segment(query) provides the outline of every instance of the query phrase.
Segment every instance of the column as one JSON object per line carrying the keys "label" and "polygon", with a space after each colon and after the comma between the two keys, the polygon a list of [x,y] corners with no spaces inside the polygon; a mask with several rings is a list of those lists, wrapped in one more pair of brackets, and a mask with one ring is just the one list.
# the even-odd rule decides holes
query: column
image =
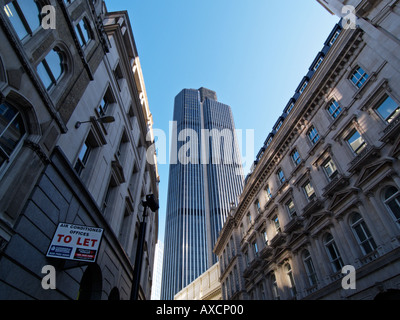
{"label": "column", "polygon": [[[328,282],[329,284],[329,276],[332,272],[328,265],[327,264],[328,260],[326,259],[328,258],[325,252],[325,248],[323,247],[322,240],[317,238],[312,238],[310,239],[311,245],[311,249],[310,253],[314,263],[314,267],[315,267],[318,279],[318,282],[322,284],[322,286],[325,286]],[[315,257],[316,259],[313,258]]]}
{"label": "column", "polygon": [[[334,223],[337,227],[331,228],[331,232],[337,246],[343,262],[345,264],[355,264],[360,253],[360,252],[355,249],[355,245],[358,245],[354,242],[349,241],[353,235],[348,233],[352,231],[350,230],[350,226],[347,225],[343,219],[338,219],[336,224],[334,221]],[[350,255],[349,252],[349,248],[350,250]]]}

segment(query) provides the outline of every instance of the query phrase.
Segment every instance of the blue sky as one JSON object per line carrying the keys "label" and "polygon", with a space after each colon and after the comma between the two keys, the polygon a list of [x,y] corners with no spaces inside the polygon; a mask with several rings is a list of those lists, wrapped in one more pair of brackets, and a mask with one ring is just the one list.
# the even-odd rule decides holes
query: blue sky
{"label": "blue sky", "polygon": [[[231,106],[237,129],[254,129],[255,139],[253,160],[289,100],[310,66],[332,29],[339,19],[330,15],[316,0],[105,0],[109,11],[128,10],[143,72],[150,107],[154,120],[154,128],[161,129],[168,134],[170,120],[172,122],[174,97],[184,88],[195,88],[206,87],[217,92],[218,100]],[[168,164],[159,164],[160,182],[160,211],[159,240],[163,241],[164,235],[168,180]],[[242,154],[246,155],[246,149],[242,149]]]}

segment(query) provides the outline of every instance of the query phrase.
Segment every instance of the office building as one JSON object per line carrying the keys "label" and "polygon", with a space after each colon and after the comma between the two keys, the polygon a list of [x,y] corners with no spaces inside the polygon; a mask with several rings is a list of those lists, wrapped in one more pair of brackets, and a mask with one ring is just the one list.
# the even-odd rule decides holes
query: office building
{"label": "office building", "polygon": [[217,258],[212,251],[214,245],[232,205],[237,203],[237,197],[241,193],[243,185],[243,177],[241,159],[236,136],[232,112],[229,106],[217,101],[216,93],[206,88],[197,89],[185,89],[176,96],[174,108],[174,120],[176,124],[172,136],[176,138],[176,143],[172,145],[168,192],[163,271],[162,291],[161,299],[173,299],[174,295],[217,262]]}

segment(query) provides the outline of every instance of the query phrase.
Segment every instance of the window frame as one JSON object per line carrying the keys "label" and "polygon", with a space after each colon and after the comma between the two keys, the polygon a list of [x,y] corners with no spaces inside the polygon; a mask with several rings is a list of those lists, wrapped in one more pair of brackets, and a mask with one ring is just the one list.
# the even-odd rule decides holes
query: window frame
{"label": "window frame", "polygon": [[[0,107],[4,105],[9,109],[13,111],[12,119],[8,121],[6,126],[4,128],[0,133],[0,140],[12,125],[13,123],[18,122],[18,127],[21,123],[23,126],[22,131],[19,131],[20,135],[21,135],[13,148],[9,154],[5,149],[0,146],[0,152],[2,157],[4,157],[4,162],[0,164],[0,178],[2,173],[6,170],[9,165],[13,160],[22,146],[24,141],[29,134],[27,124],[23,113],[13,104],[7,101],[0,103]],[[4,111],[1,116],[5,114],[8,111]]]}
{"label": "window frame", "polygon": [[[367,146],[367,142],[364,138],[362,134],[356,128],[352,128],[354,129],[351,129],[349,134],[347,135],[346,135],[345,139],[344,139],[346,143],[355,156],[358,156]],[[362,140],[362,143],[355,149],[354,149],[349,141],[350,139],[356,135],[357,134],[358,134]],[[352,142],[355,143],[353,142],[359,139],[357,139]]]}
{"label": "window frame", "polygon": [[[400,105],[392,96],[387,93],[386,93],[382,95],[378,102],[373,109],[380,119],[387,125],[389,124],[395,119],[399,116],[400,112]],[[389,99],[391,99],[396,105],[397,103],[397,109],[396,109],[386,118],[384,118],[382,114],[378,111],[379,108],[383,106],[383,104]],[[389,122],[388,119],[391,119]]]}
{"label": "window frame", "polygon": [[[30,25],[26,16],[17,0],[12,0],[4,4],[3,9],[8,18],[13,29],[17,35],[19,40],[22,41],[29,37],[32,37],[35,32],[40,29],[41,25],[41,15],[42,6],[40,1],[32,0],[35,4],[37,8],[38,12],[38,22],[37,26]],[[9,7],[9,5],[11,2],[14,7],[19,21],[25,32],[25,35],[20,35],[15,27],[15,26],[9,17],[9,15],[14,16]],[[6,6],[8,10],[7,13]],[[25,2],[26,0],[22,0]],[[34,27],[34,29],[31,28]]]}
{"label": "window frame", "polygon": [[282,169],[280,168],[279,168],[276,173],[278,180],[280,185],[282,185],[286,182],[286,178],[284,173]]}
{"label": "window frame", "polygon": [[302,258],[303,262],[306,272],[310,286],[316,286],[318,283],[318,277],[316,271],[311,255],[311,254],[307,249],[303,251]]}
{"label": "window frame", "polygon": [[[302,185],[302,187],[301,187],[306,198],[308,202],[310,202],[316,198],[316,194],[315,189],[312,184],[311,179],[307,179]],[[311,187],[312,191],[312,193],[310,194],[308,193],[306,187],[309,185]]]}
{"label": "window frame", "polygon": [[[341,271],[344,265],[343,261],[341,257],[340,252],[335,241],[333,237],[330,233],[326,233],[328,234],[325,234],[323,239],[323,243],[331,265],[335,273]],[[332,248],[332,250],[335,254],[335,258],[331,255],[331,251],[328,247],[328,246]],[[330,238],[327,240],[328,236]]]}
{"label": "window frame", "polygon": [[[77,35],[78,40],[81,47],[82,48],[86,48],[93,38],[92,31],[89,20],[85,17],[82,17],[75,26],[75,31]],[[87,38],[86,40],[85,34],[87,34]]]}
{"label": "window frame", "polygon": [[[296,207],[294,202],[292,198],[289,198],[285,203],[285,207],[287,212],[290,219],[294,219],[297,215]],[[292,210],[291,207],[289,205],[290,204],[292,204]]]}
{"label": "window frame", "polygon": [[294,298],[297,296],[297,290],[295,281],[292,268],[290,264],[291,263],[286,263],[284,266],[286,270],[285,271],[286,276],[288,280],[289,286],[289,291],[293,299]]}
{"label": "window frame", "polygon": [[[400,199],[400,189],[395,186],[390,185],[385,188],[384,187],[382,198],[383,203],[396,223],[399,228],[400,228]],[[392,201],[394,200],[398,208],[399,212],[399,217],[396,217],[396,215],[391,208],[388,203]],[[387,198],[386,197],[385,193],[389,188],[393,188],[397,190],[394,194]]]}
{"label": "window frame", "polygon": [[[362,216],[357,212],[355,212],[351,214],[349,221],[350,226],[352,230],[354,236],[360,248],[364,255],[367,255],[373,252],[377,249],[377,246],[375,241],[371,233]],[[358,231],[357,230],[361,231],[363,236],[366,238],[363,240],[361,239]],[[355,221],[354,217],[358,217],[359,218]],[[368,251],[365,246],[365,245],[368,245]],[[357,229],[355,228],[360,227],[360,229],[355,230]]]}
{"label": "window frame", "polygon": [[[61,52],[57,47],[55,47],[48,51],[46,55],[36,67],[36,71],[41,82],[48,92],[58,85],[66,72],[64,57]],[[49,63],[47,59],[51,53],[56,53],[59,59],[60,73],[57,77],[52,67]],[[50,84],[46,86],[46,84],[40,74],[40,71],[37,69],[42,65],[47,76],[48,76],[51,83]]]}
{"label": "window frame", "polygon": [[[320,140],[320,136],[318,131],[314,125],[313,125],[308,129],[307,134],[307,136],[312,146],[315,146]],[[313,133],[315,134],[312,134]]]}
{"label": "window frame", "polygon": [[[332,120],[336,120],[341,114],[343,111],[343,110],[339,103],[336,99],[332,99],[327,106],[326,109],[329,115]],[[332,108],[333,107],[335,108]]]}
{"label": "window frame", "polygon": [[[364,68],[358,65],[354,68],[353,69],[349,78],[351,82],[357,89],[361,89],[367,81],[369,79],[369,75],[365,70]],[[358,79],[356,75],[360,75]],[[362,74],[360,71],[360,70],[363,72]]]}
{"label": "window frame", "polygon": [[[328,180],[331,181],[337,176],[338,176],[339,172],[335,162],[332,158],[331,156],[328,156],[321,165],[322,168]],[[335,171],[333,171],[331,175],[328,174],[326,166],[328,163],[332,163],[334,165],[335,169]]]}
{"label": "window frame", "polygon": [[[295,150],[294,148],[290,154],[290,158],[291,156],[292,161],[296,168],[302,161],[302,159],[298,150],[297,149],[296,147]],[[297,154],[297,158],[296,156]]]}

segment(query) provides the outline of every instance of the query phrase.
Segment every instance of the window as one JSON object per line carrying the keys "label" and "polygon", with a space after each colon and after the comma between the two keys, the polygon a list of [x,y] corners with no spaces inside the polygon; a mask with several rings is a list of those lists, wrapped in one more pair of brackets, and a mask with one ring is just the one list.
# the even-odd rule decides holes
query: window
{"label": "window", "polygon": [[37,72],[40,78],[47,90],[50,90],[53,86],[57,84],[57,82],[60,78],[64,71],[62,58],[60,54],[57,50],[53,49],[53,50],[49,52],[45,58],[37,67]]}
{"label": "window", "polygon": [[305,81],[302,85],[299,91],[300,94],[303,93],[308,84],[308,81]]}
{"label": "window", "polygon": [[115,192],[114,192],[116,189],[118,184],[117,183],[113,177],[111,177],[111,179],[107,188],[104,198],[102,210],[103,214],[106,212],[107,208],[111,208]]}
{"label": "window", "polygon": [[277,133],[281,127],[282,127],[283,123],[282,119],[281,121],[278,121],[280,122],[276,125],[275,129]]}
{"label": "window", "polygon": [[265,245],[268,246],[268,238],[266,229],[264,229],[262,233]]}
{"label": "window", "polygon": [[86,140],[79,153],[78,158],[74,167],[75,171],[80,175],[86,166],[88,162],[89,157],[92,150],[92,148],[88,141]]}
{"label": "window", "polygon": [[267,140],[266,144],[266,148],[267,147],[272,143],[273,137],[271,137]]}
{"label": "window", "polygon": [[314,66],[313,70],[316,71],[318,69],[322,62],[324,58],[322,57],[320,57]]}
{"label": "window", "polygon": [[257,257],[258,257],[258,248],[256,240],[254,240],[252,244],[254,256]]}
{"label": "window", "polygon": [[31,0],[15,0],[10,2],[4,6],[4,10],[6,14],[18,36],[20,40],[24,39],[27,35],[32,35],[34,31],[40,27],[41,23],[40,8],[37,1]]}
{"label": "window", "polygon": [[353,73],[351,77],[351,80],[353,83],[357,88],[361,88],[369,76],[361,67],[357,67]]}
{"label": "window", "polygon": [[318,142],[320,137],[319,136],[318,132],[314,126],[312,126],[309,130],[307,134],[307,135],[309,139],[312,144],[313,145],[314,145]]}
{"label": "window", "polygon": [[252,221],[251,215],[249,212],[247,215],[247,220],[249,225],[251,225]]}
{"label": "window", "polygon": [[265,190],[266,190],[266,198],[268,202],[272,197],[272,194],[269,186],[268,184]]}
{"label": "window", "polygon": [[386,189],[384,195],[384,202],[389,211],[393,216],[393,217],[400,228],[400,194],[399,190],[395,187],[391,186]]}
{"label": "window", "polygon": [[308,180],[302,187],[304,193],[308,201],[311,201],[315,196],[315,191],[312,185],[311,181]]}
{"label": "window", "polygon": [[287,109],[286,112],[288,114],[291,112],[295,104],[296,103],[292,102]]}
{"label": "window", "polygon": [[377,247],[375,242],[371,235],[371,234],[360,214],[356,213],[355,212],[352,216],[350,221],[353,232],[362,250],[365,255],[370,253],[376,249]]}
{"label": "window", "polygon": [[250,263],[248,251],[247,251],[244,253],[245,257],[245,261],[247,266],[249,266]]}
{"label": "window", "polygon": [[294,203],[292,199],[290,199],[285,205],[290,218],[292,219],[297,215]]}
{"label": "window", "polygon": [[21,113],[18,110],[7,103],[2,103],[4,104],[0,104],[0,166],[9,160],[13,152],[17,147],[22,139],[25,137],[26,131]]}
{"label": "window", "polygon": [[335,119],[339,116],[342,111],[342,110],[339,104],[336,100],[333,100],[328,107],[327,110],[330,115],[333,119]]}
{"label": "window", "polygon": [[279,169],[277,173],[277,176],[280,183],[281,184],[285,183],[286,179],[285,181],[285,177],[282,169]]}
{"label": "window", "polygon": [[315,268],[309,251],[307,250],[306,249],[303,253],[303,261],[306,271],[310,285],[313,286],[317,285],[317,276]]}
{"label": "window", "polygon": [[258,213],[261,213],[261,207],[259,202],[257,199],[256,204],[256,208]]}
{"label": "window", "polygon": [[280,300],[279,292],[277,282],[276,277],[274,273],[271,274],[272,291],[274,300]]}
{"label": "window", "polygon": [[335,33],[330,40],[329,45],[332,46],[334,44],[340,33],[340,31],[336,31]]}
{"label": "window", "polygon": [[335,164],[331,158],[328,158],[323,164],[322,166],[324,171],[326,175],[330,181],[334,179],[334,178],[338,173],[337,169]]}
{"label": "window", "polygon": [[76,29],[77,37],[79,41],[81,47],[82,47],[86,46],[91,39],[91,35],[90,28],[89,24],[86,18],[82,18],[76,26],[75,29]]}
{"label": "window", "polygon": [[360,154],[362,150],[366,147],[366,143],[360,134],[357,130],[354,130],[348,137],[346,140],[349,146],[356,155]]}
{"label": "window", "polygon": [[301,158],[298,151],[297,150],[296,148],[291,154],[291,158],[295,166],[299,165],[301,162]]}
{"label": "window", "polygon": [[324,240],[324,244],[334,272],[339,272],[337,271],[343,270],[342,269],[344,265],[342,260],[335,242],[331,234],[329,233],[325,235]]}
{"label": "window", "polygon": [[277,215],[275,215],[272,219],[273,223],[275,227],[276,233],[280,232],[281,231],[279,219]]}
{"label": "window", "polygon": [[296,296],[297,292],[295,283],[291,266],[288,262],[285,266],[287,278],[288,278],[289,287],[291,295],[294,298]]}
{"label": "window", "polygon": [[102,117],[106,116],[107,112],[108,109],[111,103],[111,100],[109,90],[107,90],[107,92],[104,96],[100,102],[100,104],[98,108],[97,109],[98,114]]}
{"label": "window", "polygon": [[380,116],[382,119],[388,123],[391,123],[393,120],[398,115],[400,111],[400,107],[391,97],[386,95],[379,104],[379,105],[376,109],[376,111]]}

